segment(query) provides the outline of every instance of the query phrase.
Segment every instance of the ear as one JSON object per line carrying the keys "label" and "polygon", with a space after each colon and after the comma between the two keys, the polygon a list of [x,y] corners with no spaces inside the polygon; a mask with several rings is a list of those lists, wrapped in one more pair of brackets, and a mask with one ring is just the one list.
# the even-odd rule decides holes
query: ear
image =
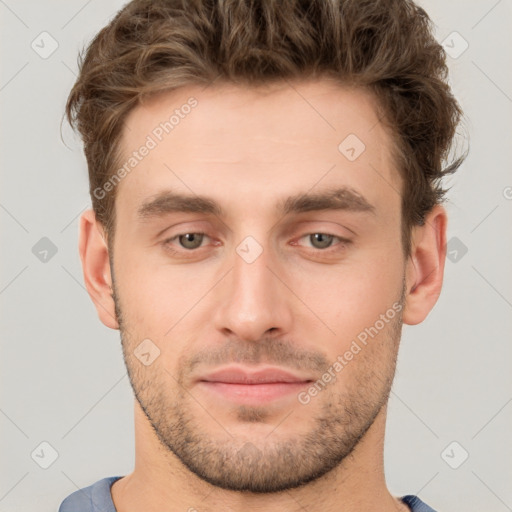
{"label": "ear", "polygon": [[436,303],[442,288],[446,251],[446,235],[447,217],[445,209],[437,204],[426,216],[424,225],[414,227],[411,236],[411,253],[406,265],[406,296],[403,320],[404,324],[414,325],[423,321]]}
{"label": "ear", "polygon": [[84,280],[86,288],[96,308],[99,317],[103,324],[113,329],[118,329],[119,325],[116,318],[115,309],[115,305],[112,296],[112,283],[108,249],[105,235],[103,227],[97,220],[93,209],[87,209],[80,218],[79,252],[82,265]]}

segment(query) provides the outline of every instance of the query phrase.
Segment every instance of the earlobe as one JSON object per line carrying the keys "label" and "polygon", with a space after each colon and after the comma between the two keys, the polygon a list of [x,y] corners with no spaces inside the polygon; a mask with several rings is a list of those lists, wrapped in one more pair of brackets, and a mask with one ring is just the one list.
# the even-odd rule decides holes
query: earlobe
{"label": "earlobe", "polygon": [[102,225],[97,220],[93,209],[88,209],[81,215],[80,220],[79,251],[82,267],[85,285],[88,292],[96,308],[99,317],[103,324],[113,329],[118,329],[119,325],[116,318],[115,309],[115,305],[112,296],[112,284],[108,249]]}
{"label": "earlobe", "polygon": [[423,321],[427,316],[436,303],[442,289],[446,250],[446,233],[447,217],[446,212],[442,206],[436,205],[426,216],[424,225],[414,227],[411,242],[411,253],[407,262],[406,275],[406,295],[403,319],[404,324],[414,325]]}

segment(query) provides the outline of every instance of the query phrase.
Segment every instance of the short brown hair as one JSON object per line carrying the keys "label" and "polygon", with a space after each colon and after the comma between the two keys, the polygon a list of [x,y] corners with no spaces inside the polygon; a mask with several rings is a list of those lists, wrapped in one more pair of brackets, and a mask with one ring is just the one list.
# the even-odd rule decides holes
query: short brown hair
{"label": "short brown hair", "polygon": [[120,141],[126,116],[145,96],[193,84],[209,84],[216,80],[247,86],[297,79],[330,77],[342,84],[368,88],[378,99],[382,117],[390,128],[395,144],[393,152],[402,180],[402,237],[406,254],[410,249],[410,232],[413,225],[423,224],[425,216],[445,195],[440,179],[459,168],[465,155],[447,164],[447,160],[462,112],[447,83],[448,72],[443,48],[432,35],[432,23],[425,11],[410,0],[134,0],[125,5],[79,56],[79,76],[69,95],[66,106],[67,119],[81,134],[88,166],[92,205],[98,219],[105,228],[110,244],[115,224],[115,188],[99,200],[93,192],[105,184],[121,164]]}

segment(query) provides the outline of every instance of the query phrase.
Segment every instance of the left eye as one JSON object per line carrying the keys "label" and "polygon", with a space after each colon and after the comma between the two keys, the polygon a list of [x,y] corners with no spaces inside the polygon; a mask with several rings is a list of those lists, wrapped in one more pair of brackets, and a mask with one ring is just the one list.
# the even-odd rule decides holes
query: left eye
{"label": "left eye", "polygon": [[343,243],[348,243],[348,240],[331,234],[318,232],[316,233],[311,233],[303,236],[301,239],[308,238],[311,243],[315,249],[326,249],[332,246],[335,239],[339,240]]}

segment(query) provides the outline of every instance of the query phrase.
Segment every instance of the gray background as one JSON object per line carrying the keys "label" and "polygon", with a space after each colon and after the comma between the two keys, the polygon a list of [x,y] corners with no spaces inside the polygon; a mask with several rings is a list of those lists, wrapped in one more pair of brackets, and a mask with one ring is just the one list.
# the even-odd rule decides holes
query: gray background
{"label": "gray background", "polygon": [[[85,163],[79,141],[64,122],[62,143],[59,131],[65,100],[75,79],[77,51],[114,15],[124,2],[111,0],[26,1],[0,0],[2,54],[0,61],[1,153],[0,209],[2,260],[0,283],[1,338],[0,403],[1,452],[0,512],[54,511],[67,494],[107,476],[124,475],[134,468],[133,400],[122,358],[118,332],[102,326],[84,286],[77,248],[78,216],[90,204]],[[405,328],[396,381],[390,403],[386,451],[386,468],[389,487],[396,494],[416,493],[440,511],[512,511],[512,379],[510,375],[512,315],[511,258],[512,183],[511,162],[512,78],[512,0],[451,1],[426,0],[421,3],[434,20],[439,41],[446,40],[456,58],[450,57],[451,82],[466,114],[465,126],[471,141],[471,153],[457,176],[451,179],[449,234],[451,258],[447,263],[444,290],[436,308],[422,325]],[[50,239],[58,252],[49,252],[43,262],[38,244],[43,237]],[[47,31],[59,47],[45,59],[39,53],[51,50],[52,41],[41,32]],[[52,449],[39,443],[48,442],[59,455],[52,464]]]}

